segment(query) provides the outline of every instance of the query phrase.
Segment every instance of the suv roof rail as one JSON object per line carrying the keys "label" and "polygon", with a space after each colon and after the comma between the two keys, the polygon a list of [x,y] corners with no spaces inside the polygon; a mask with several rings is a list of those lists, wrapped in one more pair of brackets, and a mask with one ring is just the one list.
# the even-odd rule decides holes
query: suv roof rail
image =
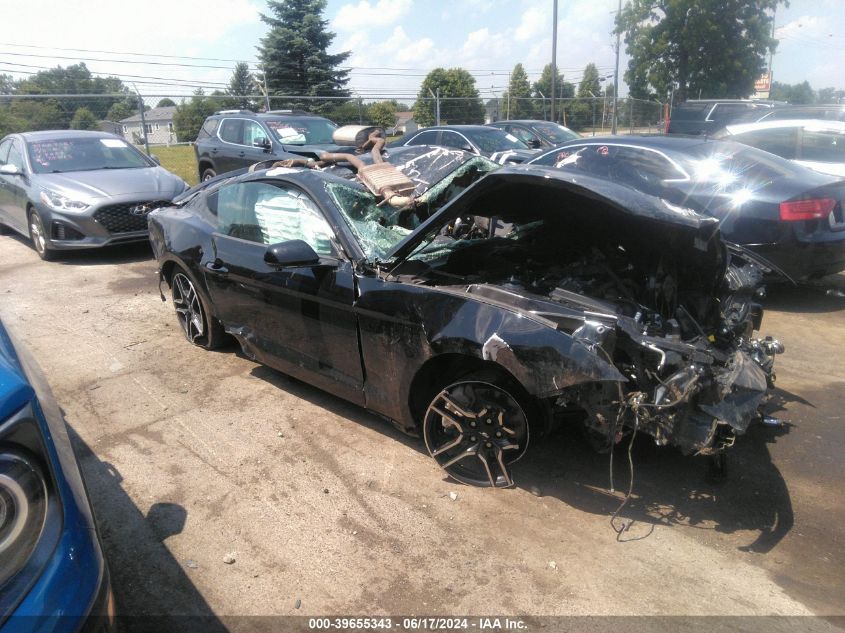
{"label": "suv roof rail", "polygon": [[247,109],[227,109],[214,112],[215,115],[228,114],[249,114],[251,115],[256,114],[252,111]]}
{"label": "suv roof rail", "polygon": [[270,110],[262,113],[262,114],[267,114],[273,115],[284,114],[296,115],[300,116],[305,115],[315,116],[311,113],[303,110],[295,109],[278,109],[274,110]]}

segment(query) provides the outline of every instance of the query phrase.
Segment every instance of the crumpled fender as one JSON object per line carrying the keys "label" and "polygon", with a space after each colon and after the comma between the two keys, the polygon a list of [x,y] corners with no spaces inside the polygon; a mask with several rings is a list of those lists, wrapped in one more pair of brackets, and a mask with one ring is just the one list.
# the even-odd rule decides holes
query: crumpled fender
{"label": "crumpled fender", "polygon": [[558,394],[565,388],[588,382],[603,381],[623,382],[627,380],[615,367],[569,335],[556,329],[553,323],[506,310],[496,306],[471,301],[464,304],[442,328],[429,334],[431,349],[435,354],[458,353],[497,363],[517,378],[529,393],[540,398]]}

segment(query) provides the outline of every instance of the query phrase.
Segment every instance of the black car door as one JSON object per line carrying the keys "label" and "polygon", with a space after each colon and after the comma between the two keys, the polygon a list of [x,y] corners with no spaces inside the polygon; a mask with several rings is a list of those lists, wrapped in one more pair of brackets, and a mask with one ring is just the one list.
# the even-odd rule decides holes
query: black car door
{"label": "black car door", "polygon": [[[213,236],[214,252],[204,255],[203,270],[217,315],[226,326],[258,360],[356,403],[363,404],[363,374],[358,344],[357,323],[353,311],[354,281],[352,265],[338,250],[330,227],[313,201],[302,191],[276,183],[252,181],[223,186],[209,198],[209,207],[217,216],[218,230]],[[264,258],[269,246],[298,239],[307,242],[321,258],[318,265],[284,267],[268,264]]]}

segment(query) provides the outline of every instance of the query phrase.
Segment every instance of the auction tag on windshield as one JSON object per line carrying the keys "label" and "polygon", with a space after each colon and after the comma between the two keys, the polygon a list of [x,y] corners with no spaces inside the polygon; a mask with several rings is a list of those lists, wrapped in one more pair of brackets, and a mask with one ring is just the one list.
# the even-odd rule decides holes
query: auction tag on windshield
{"label": "auction tag on windshield", "polygon": [[505,134],[505,135],[507,139],[508,139],[513,142],[518,142],[518,139],[514,136],[508,133]]}
{"label": "auction tag on windshield", "polygon": [[104,138],[99,141],[105,146],[111,148],[121,148],[126,147],[126,143],[123,140],[115,139]]}

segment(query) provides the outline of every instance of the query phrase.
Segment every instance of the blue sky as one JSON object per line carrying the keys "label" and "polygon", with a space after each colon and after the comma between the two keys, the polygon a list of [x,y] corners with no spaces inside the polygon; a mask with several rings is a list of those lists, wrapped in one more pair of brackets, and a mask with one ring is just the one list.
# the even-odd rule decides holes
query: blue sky
{"label": "blue sky", "polygon": [[[211,90],[228,80],[234,60],[255,61],[255,46],[266,30],[258,15],[267,8],[264,0],[112,0],[106,4],[79,0],[29,0],[3,15],[4,33],[0,38],[0,72],[17,71],[14,76],[59,64],[68,65],[84,57],[90,70],[134,80],[142,94],[186,94],[199,84]],[[484,96],[500,94],[515,63],[522,62],[533,81],[551,58],[552,0],[329,0],[326,16],[337,35],[333,49],[353,51],[348,64],[354,68],[350,87],[363,97],[395,96],[411,102],[426,72],[437,66],[460,66],[471,69]],[[791,0],[790,7],[777,9],[776,22],[780,45],[774,59],[774,80],[792,83],[808,80],[814,88],[845,86],[845,0]],[[578,81],[586,63],[595,62],[603,75],[613,73],[613,18],[618,0],[559,0],[558,64],[568,80]],[[152,55],[186,56],[202,59],[177,59]],[[623,44],[622,73],[626,63]]]}

